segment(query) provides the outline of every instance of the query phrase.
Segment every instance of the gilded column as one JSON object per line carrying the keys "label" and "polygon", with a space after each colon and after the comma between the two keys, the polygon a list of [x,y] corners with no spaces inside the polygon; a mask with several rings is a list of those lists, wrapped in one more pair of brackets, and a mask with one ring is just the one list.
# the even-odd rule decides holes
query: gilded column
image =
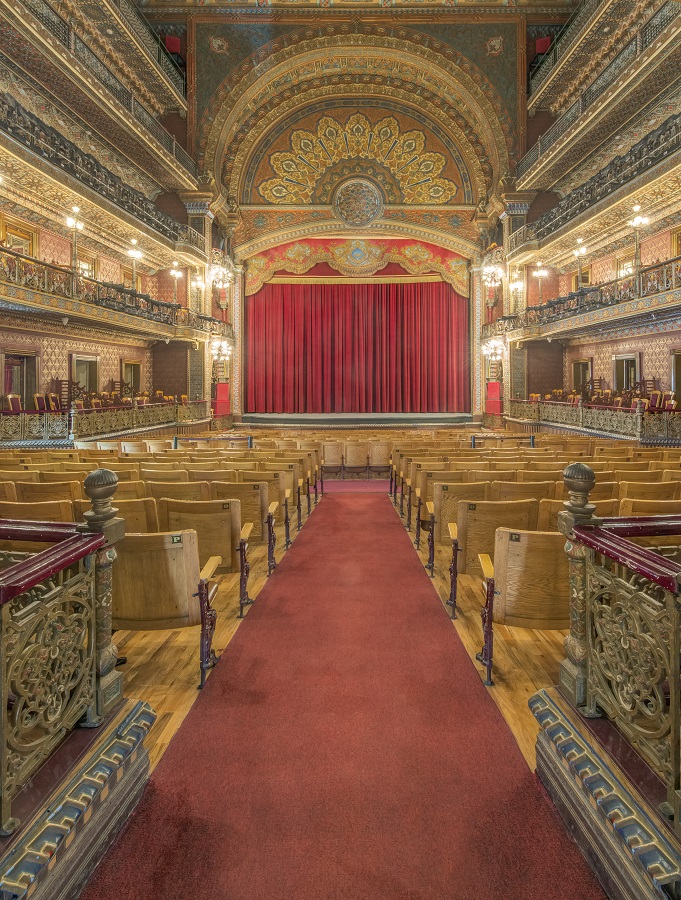
{"label": "gilded column", "polygon": [[244,409],[244,336],[243,332],[244,314],[244,304],[245,270],[243,265],[234,265],[234,284],[232,292],[232,320],[235,345],[232,357],[231,398],[232,413],[237,419],[241,419]]}
{"label": "gilded column", "polygon": [[587,561],[591,551],[574,538],[573,528],[577,526],[596,523],[593,514],[596,507],[588,501],[588,496],[595,483],[595,475],[590,467],[582,463],[572,463],[563,470],[564,485],[570,499],[565,504],[565,511],[558,514],[558,528],[566,537],[565,551],[568,557],[570,600],[570,632],[563,643],[567,658],[561,664],[559,677],[561,689],[575,706],[585,706],[586,699],[588,640],[587,635]]}
{"label": "gilded column", "polygon": [[484,390],[484,375],[482,363],[481,332],[483,321],[483,291],[481,266],[472,266],[470,270],[471,274],[470,283],[470,310],[471,332],[470,338],[471,358],[471,385],[472,389],[471,406],[471,412],[476,416],[481,416],[484,410],[483,402]]}
{"label": "gilded column", "polygon": [[117,489],[118,479],[116,473],[104,468],[89,473],[84,482],[84,491],[93,508],[84,514],[85,522],[81,529],[85,531],[104,534],[107,543],[94,554],[94,579],[96,628],[95,651],[96,691],[95,708],[87,715],[86,725],[97,726],[123,696],[123,676],[116,668],[117,650],[112,638],[112,567],[116,559],[115,544],[123,538],[125,533],[125,521],[116,516],[117,510],[112,505],[112,499]]}

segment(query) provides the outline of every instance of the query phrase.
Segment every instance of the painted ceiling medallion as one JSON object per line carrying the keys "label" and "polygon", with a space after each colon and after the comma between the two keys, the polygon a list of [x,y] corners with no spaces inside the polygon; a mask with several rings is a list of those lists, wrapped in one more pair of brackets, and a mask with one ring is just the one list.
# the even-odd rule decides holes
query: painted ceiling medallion
{"label": "painted ceiling medallion", "polygon": [[365,160],[377,163],[390,173],[399,188],[402,204],[440,204],[449,202],[457,195],[458,187],[454,182],[439,176],[447,161],[442,153],[426,152],[426,138],[423,132],[414,130],[402,133],[395,117],[387,117],[373,124],[362,114],[353,114],[344,125],[330,116],[323,117],[317,122],[316,132],[300,130],[294,131],[291,136],[291,151],[273,153],[269,163],[278,176],[262,183],[258,189],[265,200],[272,203],[304,205],[312,202],[316,186],[329,168],[343,162],[358,160]]}
{"label": "painted ceiling medallion", "polygon": [[356,226],[365,226],[381,216],[383,209],[383,201],[380,191],[371,181],[361,178],[354,178],[343,182],[338,188],[335,194],[333,204],[334,211],[346,224]]}

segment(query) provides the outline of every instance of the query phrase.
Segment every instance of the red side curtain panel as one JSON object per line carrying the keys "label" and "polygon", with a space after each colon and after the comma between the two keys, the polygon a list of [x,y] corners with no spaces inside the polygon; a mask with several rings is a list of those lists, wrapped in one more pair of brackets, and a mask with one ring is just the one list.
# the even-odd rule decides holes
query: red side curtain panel
{"label": "red side curtain panel", "polygon": [[246,411],[276,413],[466,412],[470,411],[468,301],[443,281],[405,284],[327,284],[305,285],[267,284],[256,294],[246,298]]}

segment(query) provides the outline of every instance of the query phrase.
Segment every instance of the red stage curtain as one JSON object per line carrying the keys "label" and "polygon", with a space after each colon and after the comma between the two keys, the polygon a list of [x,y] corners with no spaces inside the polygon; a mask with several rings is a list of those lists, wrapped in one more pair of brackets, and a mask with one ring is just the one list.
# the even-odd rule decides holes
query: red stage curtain
{"label": "red stage curtain", "polygon": [[445,282],[428,282],[409,284],[332,284],[302,285],[266,284],[258,293],[246,298],[246,408],[248,412],[316,413],[325,412],[466,412],[470,410],[468,301]]}

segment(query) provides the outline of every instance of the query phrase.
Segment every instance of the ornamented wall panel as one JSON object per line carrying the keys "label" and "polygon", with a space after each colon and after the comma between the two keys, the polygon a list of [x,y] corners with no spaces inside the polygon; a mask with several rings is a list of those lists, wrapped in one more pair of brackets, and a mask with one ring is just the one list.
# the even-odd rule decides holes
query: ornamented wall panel
{"label": "ornamented wall panel", "polygon": [[71,243],[64,238],[46,230],[42,230],[39,237],[40,257],[42,261],[56,265],[69,267],[71,263]]}
{"label": "ornamented wall panel", "polygon": [[641,241],[641,264],[644,266],[653,265],[672,257],[671,238],[671,232],[668,230]]}
{"label": "ornamented wall panel", "polygon": [[65,336],[46,336],[29,332],[14,331],[2,328],[0,335],[1,347],[40,353],[41,362],[41,390],[45,391],[53,389],[55,380],[67,380],[70,376],[69,368],[70,354],[74,353],[100,356],[100,389],[106,390],[111,380],[120,380],[120,359],[139,361],[142,365],[142,383],[147,385],[151,378],[151,356],[149,351],[142,347],[132,345],[103,343]]}
{"label": "ornamented wall panel", "polygon": [[607,282],[617,277],[616,270],[616,266],[614,258],[609,256],[601,259],[595,260],[591,265],[591,284],[599,284]]}
{"label": "ornamented wall panel", "polygon": [[[555,270],[547,269],[548,274],[542,281],[541,291],[542,295],[542,303],[560,296],[559,275]],[[526,295],[527,301],[527,306],[534,306],[539,305],[539,287],[538,280],[534,275],[535,268],[532,267],[527,269],[527,276],[526,280],[527,286]]]}
{"label": "ornamented wall panel", "polygon": [[565,296],[571,292],[572,288],[572,274],[564,274],[559,277],[559,284],[558,288],[559,292],[559,296]]}
{"label": "ornamented wall panel", "polygon": [[121,265],[117,260],[103,256],[99,258],[98,279],[105,282],[116,283],[121,283]]}
{"label": "ornamented wall panel", "polygon": [[595,378],[602,377],[607,388],[612,387],[613,355],[642,353],[642,375],[647,378],[657,378],[658,386],[663,390],[671,388],[671,363],[670,354],[673,349],[681,349],[681,331],[676,331],[668,334],[632,336],[616,340],[599,342],[572,344],[567,348],[565,356],[564,386],[569,386],[569,377],[572,360],[582,358],[593,357],[593,373]]}

